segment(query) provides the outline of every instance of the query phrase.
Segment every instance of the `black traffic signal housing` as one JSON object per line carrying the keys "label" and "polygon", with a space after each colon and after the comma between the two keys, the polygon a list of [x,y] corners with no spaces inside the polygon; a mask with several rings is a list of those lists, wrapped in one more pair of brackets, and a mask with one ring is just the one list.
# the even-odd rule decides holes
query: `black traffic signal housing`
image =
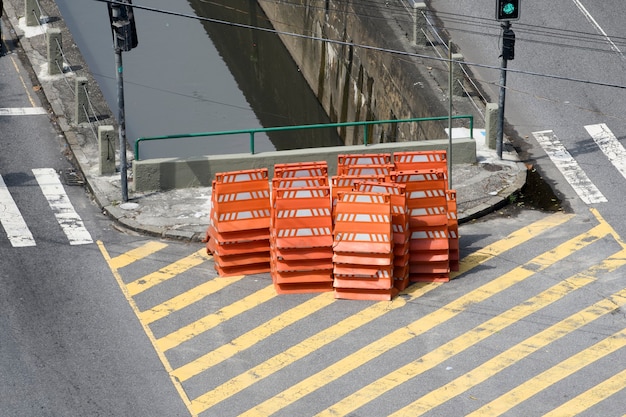
{"label": "black traffic signal housing", "polygon": [[116,0],[116,3],[107,2],[109,15],[115,47],[123,51],[129,51],[138,46],[138,41],[132,4],[132,0]]}
{"label": "black traffic signal housing", "polygon": [[496,7],[497,5],[496,14],[496,19],[500,21],[507,21],[518,20],[520,17],[520,0],[496,0]]}
{"label": "black traffic signal housing", "polygon": [[506,60],[513,60],[514,58],[515,34],[512,30],[507,28],[503,32],[503,41],[502,54],[502,58]]}

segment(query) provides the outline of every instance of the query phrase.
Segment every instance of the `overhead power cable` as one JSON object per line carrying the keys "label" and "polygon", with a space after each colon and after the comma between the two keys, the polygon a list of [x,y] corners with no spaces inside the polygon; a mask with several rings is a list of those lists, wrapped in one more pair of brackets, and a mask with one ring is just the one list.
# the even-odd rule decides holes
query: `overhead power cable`
{"label": "overhead power cable", "polygon": [[[302,34],[261,27],[245,24],[198,16],[190,14],[165,10],[143,5],[133,4],[133,8],[157,13],[180,17],[233,27],[271,33],[303,39],[312,40],[332,44],[397,55],[402,56],[442,62],[448,62],[448,59],[404,51],[361,44],[345,41],[337,40]],[[506,68],[506,72],[565,81],[582,83],[590,85],[622,89],[626,89],[626,85],[576,78],[516,69]],[[463,61],[463,65],[471,67],[498,70],[503,70],[502,67],[471,62]],[[115,0],[92,0],[101,3],[107,3],[125,5],[129,4]]]}

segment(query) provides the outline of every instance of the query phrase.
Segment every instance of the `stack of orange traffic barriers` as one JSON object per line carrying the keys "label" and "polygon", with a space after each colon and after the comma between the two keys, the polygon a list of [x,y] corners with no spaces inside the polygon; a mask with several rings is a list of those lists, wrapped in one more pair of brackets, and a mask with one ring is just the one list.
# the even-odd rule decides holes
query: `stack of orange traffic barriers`
{"label": "stack of orange traffic barriers", "polygon": [[360,192],[339,193],[335,214],[333,254],[333,269],[335,298],[381,300],[390,300],[395,294],[393,282],[393,233],[391,223],[391,200],[389,194]]}
{"label": "stack of orange traffic barriers", "polygon": [[446,151],[418,151],[389,154],[359,154],[339,156],[337,174],[329,180],[326,162],[320,162],[276,165],[271,191],[266,169],[217,174],[213,186],[211,222],[207,232],[207,248],[216,258],[216,268],[221,275],[249,274],[270,271],[277,293],[335,291],[335,298],[375,300],[388,300],[412,282],[425,281],[447,282],[451,271],[459,270],[459,242],[456,191],[449,190]]}
{"label": "stack of orange traffic barriers", "polygon": [[210,223],[206,234],[207,250],[213,255],[216,269],[221,276],[228,276],[269,272],[270,268],[270,193],[267,169],[258,169],[216,174],[216,178],[212,183],[212,187]]}
{"label": "stack of orange traffic barriers", "polygon": [[272,186],[271,254],[271,274],[274,285],[278,293],[322,292],[332,290],[332,223],[330,189],[328,182],[327,165],[324,161],[314,163],[290,164],[276,165]]}

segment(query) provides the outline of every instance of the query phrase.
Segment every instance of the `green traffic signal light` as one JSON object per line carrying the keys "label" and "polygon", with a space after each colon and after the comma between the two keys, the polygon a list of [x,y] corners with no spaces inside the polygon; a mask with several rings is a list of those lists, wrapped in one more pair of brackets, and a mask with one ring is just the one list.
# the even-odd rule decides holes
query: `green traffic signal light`
{"label": "green traffic signal light", "polygon": [[496,19],[502,21],[519,20],[519,6],[520,0],[496,0],[497,5],[496,14]]}

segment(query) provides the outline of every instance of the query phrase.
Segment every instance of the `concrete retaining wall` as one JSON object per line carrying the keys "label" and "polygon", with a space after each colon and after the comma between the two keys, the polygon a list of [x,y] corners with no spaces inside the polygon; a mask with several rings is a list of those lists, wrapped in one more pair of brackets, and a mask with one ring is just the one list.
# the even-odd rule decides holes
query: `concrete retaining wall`
{"label": "concrete retaining wall", "polygon": [[[278,31],[294,32],[315,37],[311,38],[279,35],[309,84],[333,122],[398,119],[444,115],[448,113],[447,104],[442,99],[442,91],[431,83],[432,62],[423,62],[412,57],[359,47],[365,45],[396,50],[414,52],[417,48],[409,42],[407,34],[401,30],[397,21],[411,21],[412,17],[402,10],[400,2],[393,0],[394,7],[385,9],[384,3],[341,1],[330,0],[325,2],[258,2]],[[372,130],[368,143],[376,143],[427,140],[445,137],[445,122],[379,126]],[[346,145],[363,143],[362,129],[344,128],[339,132]],[[322,42],[319,38],[342,41],[346,43]]]}
{"label": "concrete retaining wall", "polygon": [[[268,168],[272,178],[274,164],[296,162],[327,161],[330,175],[335,175],[337,166],[337,156],[341,154],[360,153],[390,153],[406,151],[448,149],[448,139],[436,140],[392,143],[321,148],[286,151],[266,152],[253,155],[249,154],[238,154],[207,156],[190,159],[172,158],[153,159],[141,161],[133,161],[133,190],[138,192],[153,191],[163,191],[172,189],[205,186],[210,186],[215,173],[249,169]],[[453,164],[472,164],[476,162],[476,142],[470,138],[454,138],[453,143]]]}

